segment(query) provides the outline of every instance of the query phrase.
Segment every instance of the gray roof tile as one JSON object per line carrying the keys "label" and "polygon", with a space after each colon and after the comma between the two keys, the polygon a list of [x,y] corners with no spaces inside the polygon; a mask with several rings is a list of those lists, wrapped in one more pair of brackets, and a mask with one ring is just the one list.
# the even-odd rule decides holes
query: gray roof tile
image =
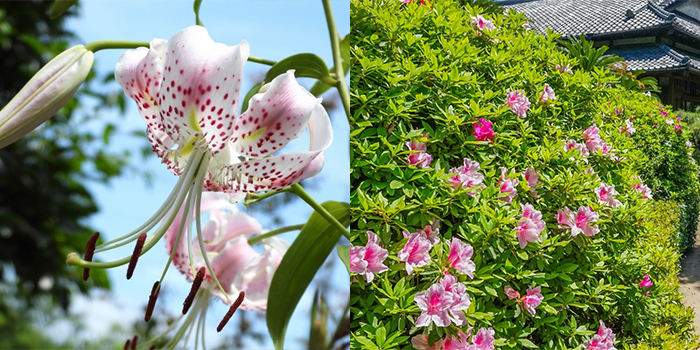
{"label": "gray roof tile", "polygon": [[[667,70],[677,68],[685,68],[691,59],[687,55],[681,54],[665,45],[658,45],[656,46],[643,46],[623,48],[615,48],[607,51],[606,53],[623,57],[626,61],[628,70],[633,71],[641,69],[650,72],[662,70]],[[697,60],[698,64],[700,64],[700,60]]]}
{"label": "gray roof tile", "polygon": [[[606,34],[656,28],[671,24],[680,31],[696,37],[700,38],[700,25],[693,21],[678,17],[666,10],[669,6],[677,4],[685,0],[534,0],[526,1],[518,0],[503,3],[505,8],[512,8],[520,12],[524,12],[531,20],[531,26],[539,32],[545,32],[547,27],[566,36],[578,36],[584,33],[591,36]],[[628,9],[635,13],[634,18],[627,18],[626,13]]]}

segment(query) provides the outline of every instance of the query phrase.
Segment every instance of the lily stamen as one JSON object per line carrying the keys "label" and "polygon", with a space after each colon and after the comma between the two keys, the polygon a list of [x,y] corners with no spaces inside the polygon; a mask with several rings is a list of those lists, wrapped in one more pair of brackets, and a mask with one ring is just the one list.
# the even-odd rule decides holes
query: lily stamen
{"label": "lily stamen", "polygon": [[236,311],[243,301],[245,296],[245,292],[241,290],[238,297],[232,305],[220,323],[217,328],[217,332],[221,332],[221,331],[233,315],[235,311]]}
{"label": "lily stamen", "polygon": [[[99,232],[95,232],[87,241],[84,256],[84,260],[86,261],[90,261],[91,263],[94,254],[95,248],[96,243],[99,237]],[[89,277],[89,268],[84,268],[83,274],[83,278],[86,282]]]}
{"label": "lily stamen", "polygon": [[184,316],[187,312],[191,306],[204,278],[205,274],[205,268],[201,267],[197,272],[196,276],[194,280],[189,294],[185,300],[183,304],[183,308],[182,312]]}
{"label": "lily stamen", "polygon": [[153,286],[149,299],[144,320],[147,322],[150,321],[155,305],[160,290],[159,285],[159,281],[156,281]]}
{"label": "lily stamen", "polygon": [[141,254],[147,235],[145,232],[139,235],[139,236],[129,263],[126,276],[128,281],[131,278],[135,269],[137,261]]}

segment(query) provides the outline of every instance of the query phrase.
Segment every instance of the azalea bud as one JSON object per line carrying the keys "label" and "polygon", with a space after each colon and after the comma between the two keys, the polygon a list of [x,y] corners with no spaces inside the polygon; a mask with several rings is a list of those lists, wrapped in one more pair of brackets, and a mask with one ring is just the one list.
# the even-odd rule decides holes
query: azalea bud
{"label": "azalea bud", "polygon": [[17,140],[31,131],[54,115],[72,96],[85,79],[91,69],[93,61],[93,52],[89,51],[82,45],[77,45],[59,54],[33,76],[30,80],[20,91],[0,112],[0,148],[3,148]]}

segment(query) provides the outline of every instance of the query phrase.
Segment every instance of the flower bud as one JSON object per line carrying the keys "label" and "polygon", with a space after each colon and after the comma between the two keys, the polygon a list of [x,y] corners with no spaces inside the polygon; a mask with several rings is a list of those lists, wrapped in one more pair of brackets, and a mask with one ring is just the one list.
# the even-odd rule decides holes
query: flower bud
{"label": "flower bud", "polygon": [[34,75],[30,80],[20,91],[0,112],[0,148],[3,148],[17,140],[31,131],[54,115],[61,107],[65,105],[85,79],[91,69],[93,61],[93,53],[89,51],[82,45],[77,45],[59,54]]}

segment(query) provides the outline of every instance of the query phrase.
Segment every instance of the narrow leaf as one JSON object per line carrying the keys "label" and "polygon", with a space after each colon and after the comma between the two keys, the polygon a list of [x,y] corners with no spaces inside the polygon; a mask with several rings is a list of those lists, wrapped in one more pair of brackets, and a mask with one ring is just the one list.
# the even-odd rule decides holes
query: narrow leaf
{"label": "narrow leaf", "polygon": [[50,14],[50,19],[55,19],[59,17],[75,4],[77,3],[77,0],[55,0],[52,7]]}
{"label": "narrow leaf", "polygon": [[348,271],[349,274],[350,272],[350,259],[349,255],[350,247],[351,246],[339,245],[337,247],[337,252],[339,257],[345,266]]}
{"label": "narrow leaf", "polygon": [[[341,237],[341,232],[329,223],[320,215],[314,211],[301,231],[284,256],[271,282],[268,298],[268,305],[266,318],[269,333],[277,350],[284,349],[284,339],[288,323],[295,308],[317,271],[323,264]],[[350,208],[348,203],[328,201],[320,204],[344,226],[350,225]]]}

